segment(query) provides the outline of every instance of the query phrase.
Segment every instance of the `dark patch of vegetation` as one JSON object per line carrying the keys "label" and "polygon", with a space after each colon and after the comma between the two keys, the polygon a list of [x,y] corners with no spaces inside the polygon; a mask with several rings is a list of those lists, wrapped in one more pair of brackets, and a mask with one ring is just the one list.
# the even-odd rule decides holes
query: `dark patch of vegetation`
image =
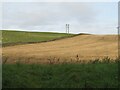
{"label": "dark patch of vegetation", "polygon": [[114,60],[114,62],[110,62],[109,59],[110,58],[107,58],[102,60],[97,59],[93,61],[91,61],[87,63],[70,63],[52,64],[43,64],[45,65],[39,64],[22,64],[18,63],[14,64],[3,64],[3,88],[117,88],[118,86],[118,59]]}
{"label": "dark patch of vegetation", "polygon": [[79,33],[79,35],[91,35],[93,34],[85,33]]}

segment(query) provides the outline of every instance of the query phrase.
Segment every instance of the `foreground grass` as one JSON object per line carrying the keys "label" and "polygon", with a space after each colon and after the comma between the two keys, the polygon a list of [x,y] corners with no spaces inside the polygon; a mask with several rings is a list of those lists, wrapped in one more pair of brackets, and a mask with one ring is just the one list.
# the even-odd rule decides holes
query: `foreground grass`
{"label": "foreground grass", "polygon": [[12,43],[12,45],[20,43],[32,43],[37,42],[48,41],[60,38],[65,37],[73,36],[73,34],[60,33],[56,33],[44,32],[32,32],[18,31],[11,31],[3,30],[2,33],[2,42],[4,46],[7,45],[11,45]]}
{"label": "foreground grass", "polygon": [[118,66],[116,62],[112,62],[114,63],[91,63],[83,64],[85,63],[77,64],[64,64],[46,65],[30,64],[32,65],[24,64],[4,64],[3,67],[3,88],[112,88],[110,87],[114,88],[118,87]]}

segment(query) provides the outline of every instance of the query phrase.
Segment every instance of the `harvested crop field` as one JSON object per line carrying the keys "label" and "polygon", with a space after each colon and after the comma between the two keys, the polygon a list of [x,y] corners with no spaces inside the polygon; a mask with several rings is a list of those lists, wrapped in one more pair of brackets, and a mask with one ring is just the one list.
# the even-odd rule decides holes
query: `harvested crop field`
{"label": "harvested crop field", "polygon": [[2,48],[3,52],[3,60],[5,60],[7,64],[8,63],[15,63],[19,61],[19,62],[24,63],[47,63],[52,62],[52,61],[56,63],[61,62],[67,62],[82,61],[86,61],[99,58],[103,58],[107,56],[114,59],[115,58],[117,58],[118,54],[118,40],[117,35],[79,35],[77,36],[68,38],[54,41],[41,43],[31,44],[20,45],[4,47]]}

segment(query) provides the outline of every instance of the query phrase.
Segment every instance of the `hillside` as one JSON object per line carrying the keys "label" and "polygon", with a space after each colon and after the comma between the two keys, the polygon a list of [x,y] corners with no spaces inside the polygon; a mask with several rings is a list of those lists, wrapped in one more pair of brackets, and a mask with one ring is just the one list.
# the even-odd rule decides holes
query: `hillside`
{"label": "hillside", "polygon": [[[40,43],[34,44],[18,45],[14,46],[6,47],[3,48],[3,57],[8,60],[7,61],[8,63],[12,63],[17,62],[17,60],[24,63],[47,63],[51,60],[55,60],[55,61],[59,60],[59,62],[67,61],[66,62],[72,61],[76,61],[78,55],[79,60],[87,60],[99,58],[103,58],[107,56],[111,58],[116,58],[117,56],[118,49],[117,42],[117,35],[79,35],[77,36],[68,38],[54,41],[50,42]],[[12,54],[11,52],[12,50]]]}
{"label": "hillside", "polygon": [[59,33],[45,32],[30,32],[20,31],[2,30],[2,35],[3,37],[2,38],[3,46],[10,45],[22,44],[31,43],[40,42],[52,40],[65,37],[71,36],[74,34]]}

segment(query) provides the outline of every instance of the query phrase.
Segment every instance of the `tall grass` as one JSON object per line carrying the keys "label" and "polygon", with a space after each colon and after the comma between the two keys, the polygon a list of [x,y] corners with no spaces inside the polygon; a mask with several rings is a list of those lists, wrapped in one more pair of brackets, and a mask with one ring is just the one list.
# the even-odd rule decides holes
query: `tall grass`
{"label": "tall grass", "polygon": [[19,63],[13,64],[3,64],[3,88],[117,88],[118,86],[118,59],[114,60],[114,62],[112,62],[107,58],[102,60],[97,59],[93,61],[91,61],[87,63],[68,63],[52,64],[23,64]]}

